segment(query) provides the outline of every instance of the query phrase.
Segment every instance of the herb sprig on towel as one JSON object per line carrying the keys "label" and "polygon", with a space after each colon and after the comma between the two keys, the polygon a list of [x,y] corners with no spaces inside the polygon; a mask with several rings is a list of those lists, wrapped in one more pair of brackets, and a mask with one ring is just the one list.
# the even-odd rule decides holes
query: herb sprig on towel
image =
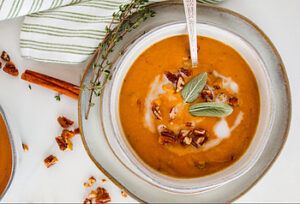
{"label": "herb sprig on towel", "polygon": [[[85,117],[87,120],[91,107],[94,105],[92,101],[93,96],[100,96],[102,93],[104,88],[107,81],[111,79],[112,69],[115,61],[111,61],[109,56],[112,52],[117,43],[129,32],[136,28],[143,22],[149,18],[155,15],[154,11],[145,6],[148,0],[131,0],[131,2],[120,6],[118,11],[114,13],[110,25],[105,28],[106,34],[104,38],[97,49],[93,58],[91,65],[93,69],[93,74],[90,81],[89,85],[85,87],[90,91],[89,101]],[[131,14],[135,14],[134,18],[130,18]]]}

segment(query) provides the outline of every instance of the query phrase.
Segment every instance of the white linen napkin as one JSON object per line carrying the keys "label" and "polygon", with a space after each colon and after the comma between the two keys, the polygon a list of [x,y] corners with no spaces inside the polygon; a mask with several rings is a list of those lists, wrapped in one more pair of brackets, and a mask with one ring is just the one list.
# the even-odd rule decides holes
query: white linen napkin
{"label": "white linen napkin", "polygon": [[[94,51],[105,34],[104,29],[106,25],[110,22],[113,12],[117,11],[120,5],[128,2],[130,0],[0,0],[0,20],[8,19],[26,15],[21,29],[20,38],[20,45],[21,53],[23,57],[45,62],[73,64],[84,62]],[[215,4],[224,0],[199,0],[197,2]]]}

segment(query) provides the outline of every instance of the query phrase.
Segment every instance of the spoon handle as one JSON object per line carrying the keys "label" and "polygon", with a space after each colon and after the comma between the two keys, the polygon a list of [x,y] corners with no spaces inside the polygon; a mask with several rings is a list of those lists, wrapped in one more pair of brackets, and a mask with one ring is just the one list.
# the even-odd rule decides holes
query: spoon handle
{"label": "spoon handle", "polygon": [[197,41],[196,22],[196,9],[197,3],[196,5],[196,0],[183,0],[184,4],[186,20],[187,24],[187,28],[189,37],[190,53],[193,67],[196,67],[198,63],[197,46]]}

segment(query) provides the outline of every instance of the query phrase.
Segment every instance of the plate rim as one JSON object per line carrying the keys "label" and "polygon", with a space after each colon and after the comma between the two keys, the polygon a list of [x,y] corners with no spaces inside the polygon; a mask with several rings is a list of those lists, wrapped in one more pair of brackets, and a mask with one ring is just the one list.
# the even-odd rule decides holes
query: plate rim
{"label": "plate rim", "polygon": [[[200,3],[196,3],[202,7],[211,8],[221,12],[227,13],[236,17],[244,21],[254,28],[268,44],[279,62],[278,66],[280,69],[283,81],[288,103],[286,104],[287,112],[287,124],[284,131],[283,138],[278,151],[274,156],[274,157],[262,172],[260,176],[247,188],[242,192],[233,198],[228,202],[232,202],[244,195],[260,181],[266,174],[271,168],[282,152],[284,146],[287,140],[291,122],[292,111],[291,94],[289,82],[285,67],[282,59],[278,51],[275,46],[270,39],[256,24],[246,17],[236,12],[229,9],[213,5],[209,5]],[[128,193],[132,197],[138,201],[146,203],[146,202],[131,192],[108,172],[98,163],[92,154],[88,146],[83,133],[82,128],[81,100],[82,94],[82,88],[81,90],[79,95],[78,106],[78,122],[81,134],[80,135],[84,148],[89,157],[100,171],[111,180],[114,184]],[[173,5],[182,5],[182,2],[179,0],[169,0],[161,2],[157,2],[149,4],[148,7],[153,8],[172,4]],[[80,87],[82,87],[92,61],[94,61],[90,60],[85,70],[80,83]],[[91,59],[95,58],[95,55],[94,55]]]}

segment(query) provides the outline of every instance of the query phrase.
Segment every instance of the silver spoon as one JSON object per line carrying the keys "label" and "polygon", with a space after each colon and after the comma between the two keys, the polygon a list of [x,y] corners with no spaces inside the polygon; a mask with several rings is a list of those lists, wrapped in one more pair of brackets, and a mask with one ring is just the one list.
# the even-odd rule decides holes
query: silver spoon
{"label": "silver spoon", "polygon": [[189,38],[190,52],[192,64],[193,67],[196,67],[198,63],[197,46],[197,41],[196,22],[196,7],[197,5],[196,0],[183,0],[184,4],[186,20],[188,33]]}

